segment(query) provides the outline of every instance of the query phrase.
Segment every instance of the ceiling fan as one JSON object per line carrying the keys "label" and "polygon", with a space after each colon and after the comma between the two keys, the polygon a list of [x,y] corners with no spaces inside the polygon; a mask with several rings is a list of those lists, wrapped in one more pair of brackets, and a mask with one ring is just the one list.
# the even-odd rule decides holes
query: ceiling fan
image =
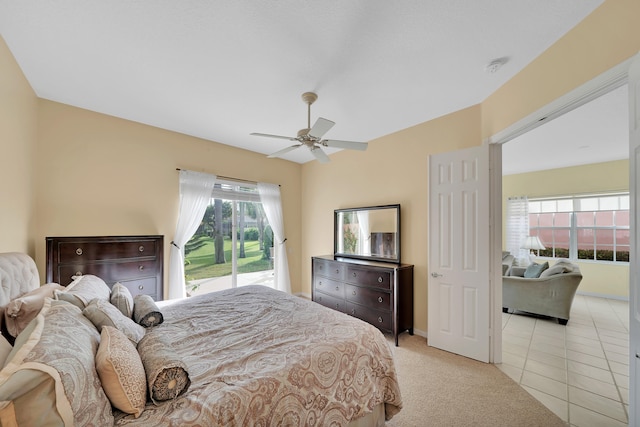
{"label": "ceiling fan", "polygon": [[323,163],[331,161],[321,147],[330,147],[357,150],[364,151],[369,144],[360,142],[338,140],[322,139],[323,135],[335,125],[335,122],[319,117],[312,128],[310,125],[310,112],[311,106],[318,98],[317,94],[310,92],[306,92],[301,95],[303,100],[308,105],[308,115],[307,128],[299,130],[296,137],[284,136],[260,133],[252,133],[249,135],[283,139],[297,142],[298,143],[273,153],[267,156],[269,158],[279,157],[299,147],[306,146],[317,160]]}

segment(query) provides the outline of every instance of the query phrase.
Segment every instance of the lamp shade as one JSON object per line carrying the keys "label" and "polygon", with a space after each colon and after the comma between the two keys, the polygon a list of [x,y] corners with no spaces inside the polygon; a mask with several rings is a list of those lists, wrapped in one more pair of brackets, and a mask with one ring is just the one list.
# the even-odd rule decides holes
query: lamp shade
{"label": "lamp shade", "polygon": [[537,236],[528,236],[524,241],[521,247],[522,249],[535,250],[542,250],[546,249]]}

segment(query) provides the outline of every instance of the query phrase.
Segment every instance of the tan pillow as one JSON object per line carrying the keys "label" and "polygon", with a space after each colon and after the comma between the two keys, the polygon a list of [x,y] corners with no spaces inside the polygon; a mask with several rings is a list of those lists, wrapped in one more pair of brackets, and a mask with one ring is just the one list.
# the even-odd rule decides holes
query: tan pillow
{"label": "tan pillow", "polygon": [[122,332],[136,345],[145,334],[145,329],[136,323],[131,319],[126,317],[113,305],[109,302],[98,299],[94,299],[82,312],[95,326],[101,333],[103,326],[110,326],[114,327]]}
{"label": "tan pillow", "polygon": [[9,302],[5,308],[4,317],[6,328],[10,335],[16,337],[26,327],[29,322],[35,318],[42,308],[44,303],[44,299],[53,297],[54,291],[59,290],[64,290],[65,287],[56,283],[48,283],[17,298]]}
{"label": "tan pillow", "polygon": [[145,370],[137,350],[130,340],[121,332],[117,329],[109,326],[103,326],[101,333],[101,340],[96,357],[96,367],[104,390],[112,405],[125,413],[132,414],[137,418],[143,411],[146,403],[147,389]]}
{"label": "tan pillow", "polygon": [[115,306],[128,318],[132,318],[133,314],[134,306],[134,301],[133,297],[128,288],[118,282],[112,286],[111,293],[110,302]]}
{"label": "tan pillow", "polygon": [[108,302],[110,298],[110,289],[106,283],[99,277],[92,275],[83,275],[76,279],[64,290],[54,292],[55,299],[65,301],[75,305],[82,310],[94,299],[100,299]]}

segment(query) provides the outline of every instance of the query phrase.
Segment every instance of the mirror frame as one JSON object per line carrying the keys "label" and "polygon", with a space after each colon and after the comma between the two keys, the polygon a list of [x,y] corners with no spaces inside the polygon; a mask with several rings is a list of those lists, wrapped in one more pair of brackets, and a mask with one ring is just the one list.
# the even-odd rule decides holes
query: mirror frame
{"label": "mirror frame", "polygon": [[[401,243],[400,213],[400,204],[392,204],[388,205],[374,206],[365,207],[338,209],[334,210],[334,257],[339,257],[386,262],[399,264],[401,259],[400,254]],[[340,222],[341,214],[343,218],[345,213],[355,213],[365,211],[372,211],[375,210],[388,210],[395,211],[395,237],[393,241],[394,250],[390,256],[380,256],[380,254],[354,253],[348,253],[344,251],[339,252],[338,245],[340,230],[345,225]]]}

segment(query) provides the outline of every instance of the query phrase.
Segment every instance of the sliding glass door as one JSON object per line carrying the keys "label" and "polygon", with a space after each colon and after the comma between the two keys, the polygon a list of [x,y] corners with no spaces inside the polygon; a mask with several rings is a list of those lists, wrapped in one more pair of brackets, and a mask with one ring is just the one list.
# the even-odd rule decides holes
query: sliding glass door
{"label": "sliding glass door", "polygon": [[191,239],[185,246],[185,280],[187,287],[187,294],[193,295],[254,284],[274,287],[273,264],[273,234],[267,220],[255,185],[228,181],[218,181],[215,186],[211,199],[199,228]]}

